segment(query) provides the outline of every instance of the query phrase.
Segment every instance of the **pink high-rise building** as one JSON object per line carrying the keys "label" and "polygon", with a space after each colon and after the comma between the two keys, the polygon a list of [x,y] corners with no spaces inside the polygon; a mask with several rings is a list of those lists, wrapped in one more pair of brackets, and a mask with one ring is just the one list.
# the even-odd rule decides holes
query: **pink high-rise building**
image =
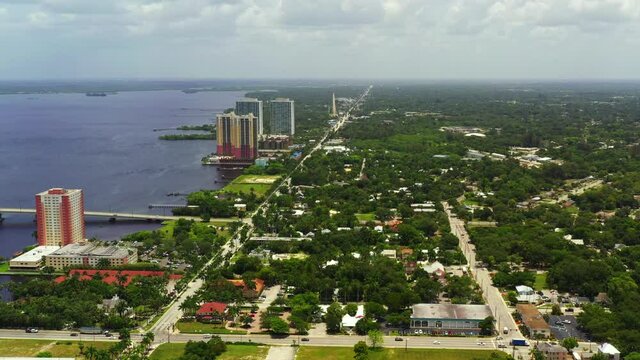
{"label": "pink high-rise building", "polygon": [[63,246],[84,240],[86,236],[84,217],[84,199],[82,190],[78,189],[71,189],[53,188],[36,195],[36,212],[38,244],[42,246]]}

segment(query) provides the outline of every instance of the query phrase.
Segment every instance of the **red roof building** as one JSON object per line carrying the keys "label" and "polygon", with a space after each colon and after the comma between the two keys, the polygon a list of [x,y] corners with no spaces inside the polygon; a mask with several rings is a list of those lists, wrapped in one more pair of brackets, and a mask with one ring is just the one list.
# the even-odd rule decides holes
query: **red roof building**
{"label": "red roof building", "polygon": [[196,316],[200,321],[213,322],[222,322],[226,315],[227,309],[227,305],[223,303],[219,302],[208,302],[203,304],[196,312]]}
{"label": "red roof building", "polygon": [[[111,284],[121,284],[124,286],[128,286],[135,277],[161,277],[165,275],[164,271],[127,270],[108,270],[86,269],[71,269],[68,276],[60,276],[55,279],[54,282],[59,283],[63,282],[69,277],[78,276],[78,279],[82,281],[94,279],[94,276],[99,275],[104,283]],[[182,275],[174,274],[169,274],[169,280],[177,280],[183,277]]]}
{"label": "red roof building", "polygon": [[265,286],[264,280],[255,278],[253,281],[255,284],[255,289],[251,289],[245,284],[244,280],[240,279],[233,279],[227,280],[237,287],[242,288],[242,292],[244,297],[249,298],[255,298],[259,296],[262,292]]}

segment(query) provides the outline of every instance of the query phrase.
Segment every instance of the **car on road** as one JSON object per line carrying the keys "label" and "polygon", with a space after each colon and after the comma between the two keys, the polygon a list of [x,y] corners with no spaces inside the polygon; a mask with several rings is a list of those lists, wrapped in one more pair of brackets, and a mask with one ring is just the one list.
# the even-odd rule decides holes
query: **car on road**
{"label": "car on road", "polygon": [[212,335],[210,334],[204,334],[203,337],[203,339],[211,339],[212,337]]}
{"label": "car on road", "polygon": [[39,329],[38,328],[30,327],[25,330],[26,333],[38,333],[39,331]]}
{"label": "car on road", "polygon": [[504,344],[498,344],[498,348],[506,348],[508,347]]}
{"label": "car on road", "polygon": [[310,339],[306,337],[302,337],[304,338],[301,338],[301,341],[305,342],[309,342],[310,340]]}
{"label": "car on road", "polygon": [[477,342],[477,345],[479,346],[483,346],[486,344],[483,342]]}
{"label": "car on road", "polygon": [[433,344],[438,345],[442,343],[438,340],[434,340],[433,343]]}
{"label": "car on road", "polygon": [[498,336],[497,338],[496,336],[496,340],[503,340],[503,337],[502,336]]}
{"label": "car on road", "polygon": [[395,337],[395,341],[402,341],[404,340],[400,337]]}
{"label": "car on road", "polygon": [[75,337],[79,336],[79,334],[74,332],[75,333],[70,333],[70,336]]}

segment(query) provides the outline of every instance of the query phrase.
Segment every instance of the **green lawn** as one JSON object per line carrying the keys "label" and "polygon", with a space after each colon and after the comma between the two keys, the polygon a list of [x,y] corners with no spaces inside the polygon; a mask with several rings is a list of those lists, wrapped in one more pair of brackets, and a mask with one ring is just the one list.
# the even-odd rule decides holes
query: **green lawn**
{"label": "green lawn", "polygon": [[259,196],[263,196],[271,187],[273,183],[277,181],[280,176],[278,175],[241,175],[225,186],[221,191],[225,192],[250,193],[252,189]]}
{"label": "green lawn", "polygon": [[220,324],[208,324],[196,322],[181,322],[176,323],[176,328],[181,331],[179,332],[186,333],[219,334],[246,334],[246,331],[241,329],[235,330],[230,330],[226,328]]}
{"label": "green lawn", "polygon": [[534,289],[537,291],[548,288],[547,279],[547,274],[546,272],[544,273],[535,275]]}
{"label": "green lawn", "polygon": [[[465,350],[443,349],[410,349],[406,350],[401,348],[387,348],[380,351],[370,351],[369,356],[369,360],[428,360],[459,360],[488,359],[493,351],[487,350]],[[353,349],[348,347],[315,347],[301,346],[296,357],[297,360],[342,360],[353,359],[354,355]],[[506,356],[506,353],[495,351],[503,360]]]}
{"label": "green lawn", "polygon": [[0,272],[7,272],[9,269],[9,261],[0,263]]}
{"label": "green lawn", "polygon": [[358,221],[368,222],[369,221],[375,221],[375,213],[356,213],[355,215]]}
{"label": "green lawn", "polygon": [[[78,341],[63,341],[41,340],[36,340],[0,339],[0,352],[1,356],[28,357],[36,356],[40,352],[50,352],[55,357],[75,357],[79,355]],[[92,346],[99,349],[107,349],[115,343],[111,342],[99,342],[85,341],[84,344],[85,348]]]}
{"label": "green lawn", "polygon": [[[265,359],[269,348],[265,346],[241,345],[227,345],[227,351],[218,358],[218,360],[261,360]],[[166,343],[159,346],[150,356],[150,360],[172,360],[178,358],[183,354],[185,343],[174,343],[168,344]]]}

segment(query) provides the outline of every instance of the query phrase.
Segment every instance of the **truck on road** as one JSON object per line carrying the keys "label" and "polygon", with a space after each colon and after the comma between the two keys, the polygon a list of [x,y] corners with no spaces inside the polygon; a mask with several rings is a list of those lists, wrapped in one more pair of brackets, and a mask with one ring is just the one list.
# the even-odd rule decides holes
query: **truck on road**
{"label": "truck on road", "polygon": [[528,346],[528,344],[526,340],[524,339],[512,339],[511,341],[511,345],[514,346]]}

